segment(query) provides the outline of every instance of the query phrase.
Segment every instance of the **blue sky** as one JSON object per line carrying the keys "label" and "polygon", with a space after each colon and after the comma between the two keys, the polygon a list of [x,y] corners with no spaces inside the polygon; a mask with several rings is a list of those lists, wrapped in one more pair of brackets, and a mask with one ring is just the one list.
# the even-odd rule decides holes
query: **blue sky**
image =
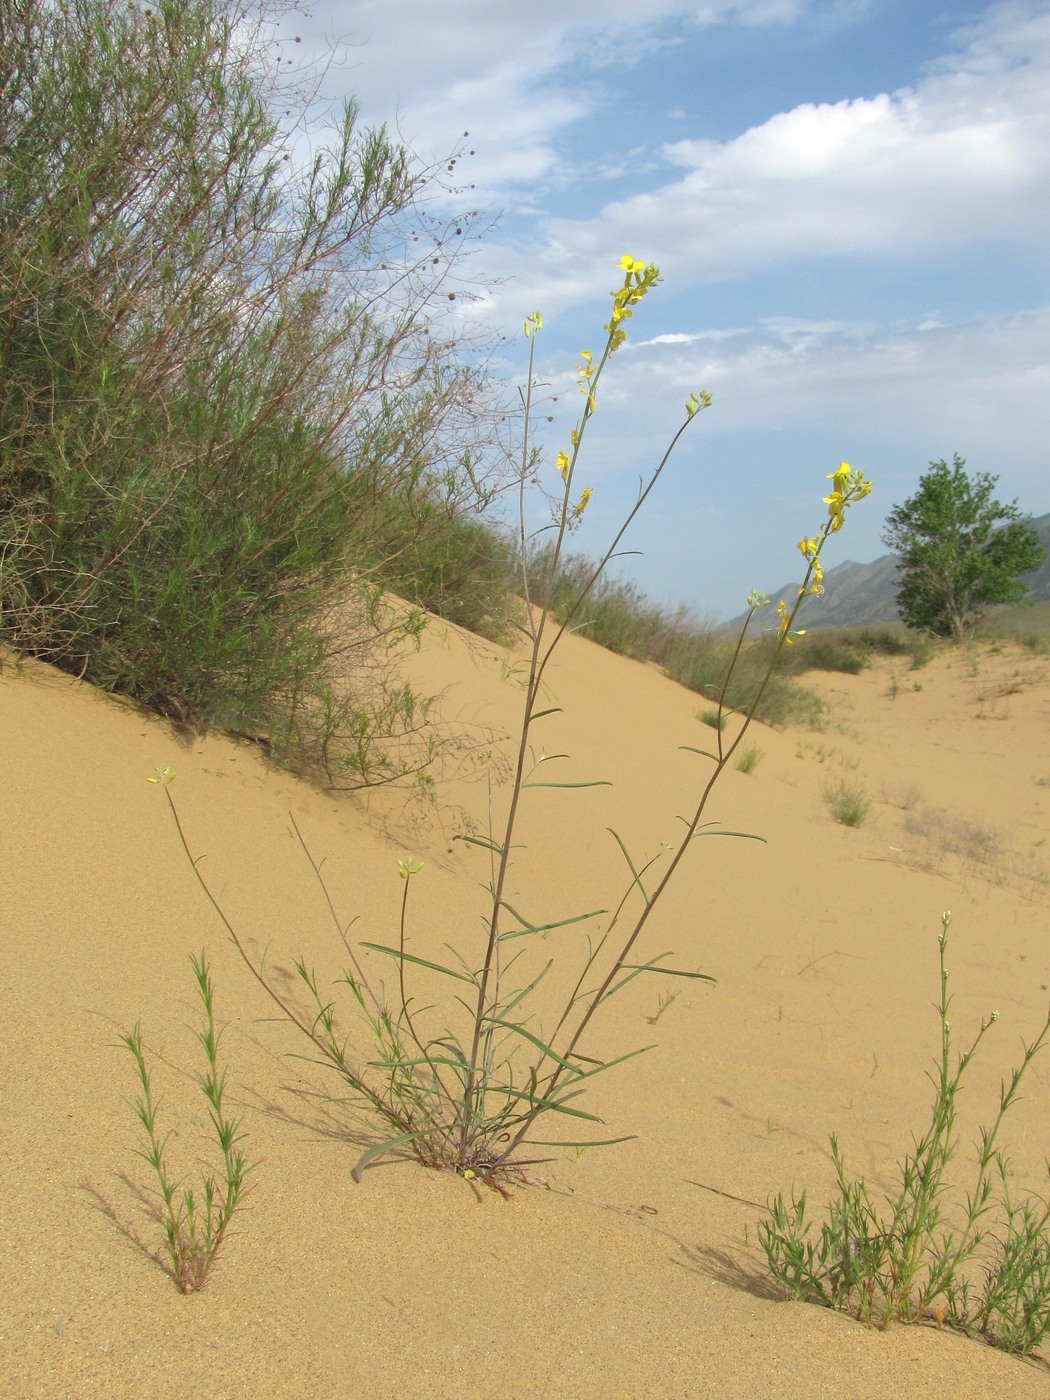
{"label": "blue sky", "polygon": [[1050,503],[1050,0],[1011,0],[993,5],[931,0],[630,0],[320,0],[310,19],[290,19],[309,58],[335,45],[340,58],[325,80],[328,94],[355,93],[367,122],[387,121],[424,160],[446,155],[468,130],[471,155],[457,169],[482,215],[499,217],[465,269],[479,300],[456,303],[506,336],[497,365],[512,380],[525,369],[524,315],[542,309],[541,373],[560,395],[546,445],[551,462],[580,404],[573,367],[580,348],[598,348],[621,253],[657,262],[666,281],[641,308],[607,379],[579,480],[595,488],[578,546],[596,553],[679,420],[689,392],[706,388],[715,402],[692,428],[626,547],[641,551],[617,566],[653,598],[724,618],[739,613],[751,587],[771,591],[800,573],[793,543],[820,523],[825,476],[844,458],[869,473],[876,486],[829,548],[827,563],[877,558],[886,513],[914,491],[927,462],[959,452],[973,469],[999,474],[999,494],[1039,516]]}

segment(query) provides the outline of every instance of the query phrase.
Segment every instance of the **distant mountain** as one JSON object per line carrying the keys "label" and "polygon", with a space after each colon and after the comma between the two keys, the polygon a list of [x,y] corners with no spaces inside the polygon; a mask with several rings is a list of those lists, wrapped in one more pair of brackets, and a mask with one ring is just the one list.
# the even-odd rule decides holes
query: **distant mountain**
{"label": "distant mountain", "polygon": [[[887,554],[866,565],[847,561],[828,570],[824,577],[824,596],[806,598],[799,612],[798,625],[809,628],[854,627],[899,621],[896,604],[896,554]],[[1050,513],[1032,520],[1047,554],[1040,568],[1023,576],[1032,599],[1050,599]],[[791,606],[797,596],[802,581],[796,581],[770,595],[773,607],[782,599]],[[730,629],[738,627],[745,620],[743,614],[726,625]]]}

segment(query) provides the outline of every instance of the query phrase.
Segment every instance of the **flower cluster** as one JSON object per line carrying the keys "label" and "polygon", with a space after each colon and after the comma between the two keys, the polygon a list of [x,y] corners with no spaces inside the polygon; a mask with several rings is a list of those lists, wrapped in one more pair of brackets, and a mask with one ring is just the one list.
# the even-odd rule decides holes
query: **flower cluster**
{"label": "flower cluster", "polygon": [[852,468],[848,462],[842,462],[836,470],[828,475],[833,484],[831,494],[822,499],[828,507],[828,519],[816,535],[803,537],[796,546],[809,566],[794,606],[789,608],[783,599],[778,604],[779,636],[786,644],[791,645],[792,637],[804,635],[804,629],[792,632],[791,625],[801,603],[806,596],[823,594],[824,569],[819,556],[829,535],[841,529],[847,508],[871,493],[871,484],[861,471]]}
{"label": "flower cluster", "polygon": [[626,331],[621,323],[631,317],[633,307],[641,301],[650,289],[662,280],[657,267],[634,258],[629,254],[624,254],[618,266],[625,272],[624,285],[612,292],[614,306],[610,322],[603,327],[610,335],[610,352],[617,350],[626,341]]}
{"label": "flower cluster", "polygon": [[860,471],[852,469],[849,463],[843,461],[836,471],[828,474],[833,483],[833,492],[822,500],[827,504],[831,532],[836,532],[843,526],[845,510],[851,505],[871,492],[871,484]]}
{"label": "flower cluster", "polygon": [[[556,465],[565,487],[567,499],[583,428],[588,417],[595,412],[595,384],[607,358],[626,341],[626,332],[621,323],[632,316],[632,309],[661,278],[657,267],[625,253],[618,264],[624,273],[623,285],[612,292],[614,307],[610,322],[604,327],[609,337],[606,349],[598,364],[589,349],[581,350],[577,371],[577,384],[587,401],[582,421],[571,430],[572,453],[560,449],[556,455]],[[570,529],[577,525],[593,493],[591,487],[585,487],[575,505],[568,508],[567,523]],[[542,318],[538,311],[525,320],[525,337],[531,339],[542,326]],[[686,407],[690,417],[710,403],[709,395],[693,395]]]}
{"label": "flower cluster", "polygon": [[[778,631],[779,637],[783,639],[786,645],[792,645],[791,623],[797,608],[790,609],[782,598],[777,605],[777,611],[779,620]],[[805,629],[795,629],[793,636],[805,636]],[[804,595],[805,590],[800,590],[800,598]]]}
{"label": "flower cluster", "polygon": [[804,594],[817,595],[823,594],[823,566],[819,558],[819,554],[823,541],[821,537],[805,537],[798,542],[797,547],[804,557],[810,563],[808,587],[804,589]]}

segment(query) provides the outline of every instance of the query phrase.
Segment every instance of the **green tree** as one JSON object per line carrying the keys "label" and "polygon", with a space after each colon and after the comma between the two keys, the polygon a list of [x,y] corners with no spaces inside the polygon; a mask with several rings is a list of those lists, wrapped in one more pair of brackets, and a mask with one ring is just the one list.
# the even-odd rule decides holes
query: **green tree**
{"label": "green tree", "polygon": [[1015,502],[1006,505],[992,496],[999,477],[985,473],[967,474],[964,460],[955,453],[951,467],[943,460],[931,463],[915,495],[891,511],[882,538],[887,545],[898,552],[897,599],[900,613],[907,626],[958,641],[972,631],[988,605],[1021,602],[1027,591],[1019,576],[1040,566],[1045,554],[1029,516],[1022,515]]}

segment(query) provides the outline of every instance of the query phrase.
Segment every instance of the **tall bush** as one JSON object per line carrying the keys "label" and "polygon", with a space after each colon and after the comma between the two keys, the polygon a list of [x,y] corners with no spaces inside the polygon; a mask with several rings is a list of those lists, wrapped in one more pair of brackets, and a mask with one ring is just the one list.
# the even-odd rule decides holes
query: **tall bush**
{"label": "tall bush", "polygon": [[348,616],[328,627],[334,604],[356,596],[359,614],[374,609],[376,569],[419,534],[419,511],[484,492],[491,389],[456,337],[449,281],[471,224],[441,215],[437,168],[422,168],[381,129],[363,129],[350,102],[323,144],[305,130],[305,97],[285,82],[264,14],[251,17],[222,0],[167,0],[148,8],[127,0],[5,0],[0,45],[0,573],[0,638],[183,722],[289,733],[340,673]]}

